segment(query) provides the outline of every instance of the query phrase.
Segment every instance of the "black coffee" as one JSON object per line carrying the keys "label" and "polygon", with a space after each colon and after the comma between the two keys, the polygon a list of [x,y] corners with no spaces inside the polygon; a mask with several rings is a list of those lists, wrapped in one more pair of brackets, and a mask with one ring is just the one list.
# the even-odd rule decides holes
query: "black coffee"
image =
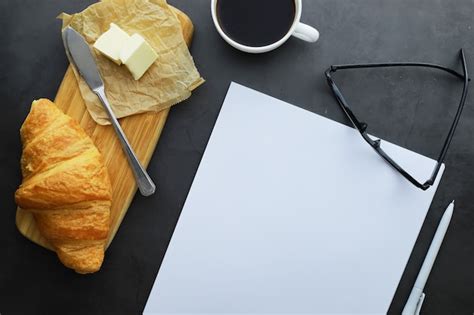
{"label": "black coffee", "polygon": [[293,23],[295,16],[295,4],[294,0],[217,0],[217,16],[220,25],[225,34],[235,41],[243,45],[256,47],[268,45],[276,42],[286,35]]}

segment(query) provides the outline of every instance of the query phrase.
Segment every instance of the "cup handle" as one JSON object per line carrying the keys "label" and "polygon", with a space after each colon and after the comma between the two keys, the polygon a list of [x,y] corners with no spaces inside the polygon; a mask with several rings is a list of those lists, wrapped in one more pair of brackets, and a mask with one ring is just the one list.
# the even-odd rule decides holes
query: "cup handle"
{"label": "cup handle", "polygon": [[316,42],[319,38],[319,33],[317,29],[306,24],[299,22],[296,26],[294,33],[292,35],[302,40],[309,42]]}

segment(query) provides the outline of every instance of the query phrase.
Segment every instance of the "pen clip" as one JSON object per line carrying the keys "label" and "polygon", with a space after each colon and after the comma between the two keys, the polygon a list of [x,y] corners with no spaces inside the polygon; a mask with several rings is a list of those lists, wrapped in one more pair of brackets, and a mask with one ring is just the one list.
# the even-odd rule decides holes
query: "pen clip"
{"label": "pen clip", "polygon": [[422,305],[425,298],[425,293],[423,293],[421,294],[416,307],[414,315],[419,315],[421,310]]}

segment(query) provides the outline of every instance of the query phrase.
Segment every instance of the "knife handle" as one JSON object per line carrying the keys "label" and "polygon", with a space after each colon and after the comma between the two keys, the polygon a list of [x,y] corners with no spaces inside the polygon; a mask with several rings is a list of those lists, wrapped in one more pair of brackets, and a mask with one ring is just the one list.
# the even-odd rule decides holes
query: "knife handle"
{"label": "knife handle", "polygon": [[141,194],[144,196],[149,196],[154,194],[156,187],[152,180],[149,176],[146,171],[142,166],[135,154],[128,141],[125,134],[122,129],[106,97],[104,88],[103,86],[93,90],[103,104],[106,111],[109,117],[111,123],[119,139],[123,150],[126,156],[135,178],[136,182]]}

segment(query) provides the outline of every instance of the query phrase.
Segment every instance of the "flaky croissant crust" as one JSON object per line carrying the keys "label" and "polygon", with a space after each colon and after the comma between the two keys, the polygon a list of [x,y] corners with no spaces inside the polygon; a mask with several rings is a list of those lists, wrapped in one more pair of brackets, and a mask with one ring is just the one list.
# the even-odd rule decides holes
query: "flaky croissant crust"
{"label": "flaky croissant crust", "polygon": [[80,273],[89,273],[99,270],[103,260],[106,240],[108,235],[110,223],[110,210],[112,197],[110,180],[101,155],[90,138],[76,121],[59,110],[54,103],[46,99],[41,99],[33,102],[30,112],[20,130],[23,147],[21,162],[23,181],[14,195],[19,208],[32,212],[42,235],[51,243],[62,263]]}

